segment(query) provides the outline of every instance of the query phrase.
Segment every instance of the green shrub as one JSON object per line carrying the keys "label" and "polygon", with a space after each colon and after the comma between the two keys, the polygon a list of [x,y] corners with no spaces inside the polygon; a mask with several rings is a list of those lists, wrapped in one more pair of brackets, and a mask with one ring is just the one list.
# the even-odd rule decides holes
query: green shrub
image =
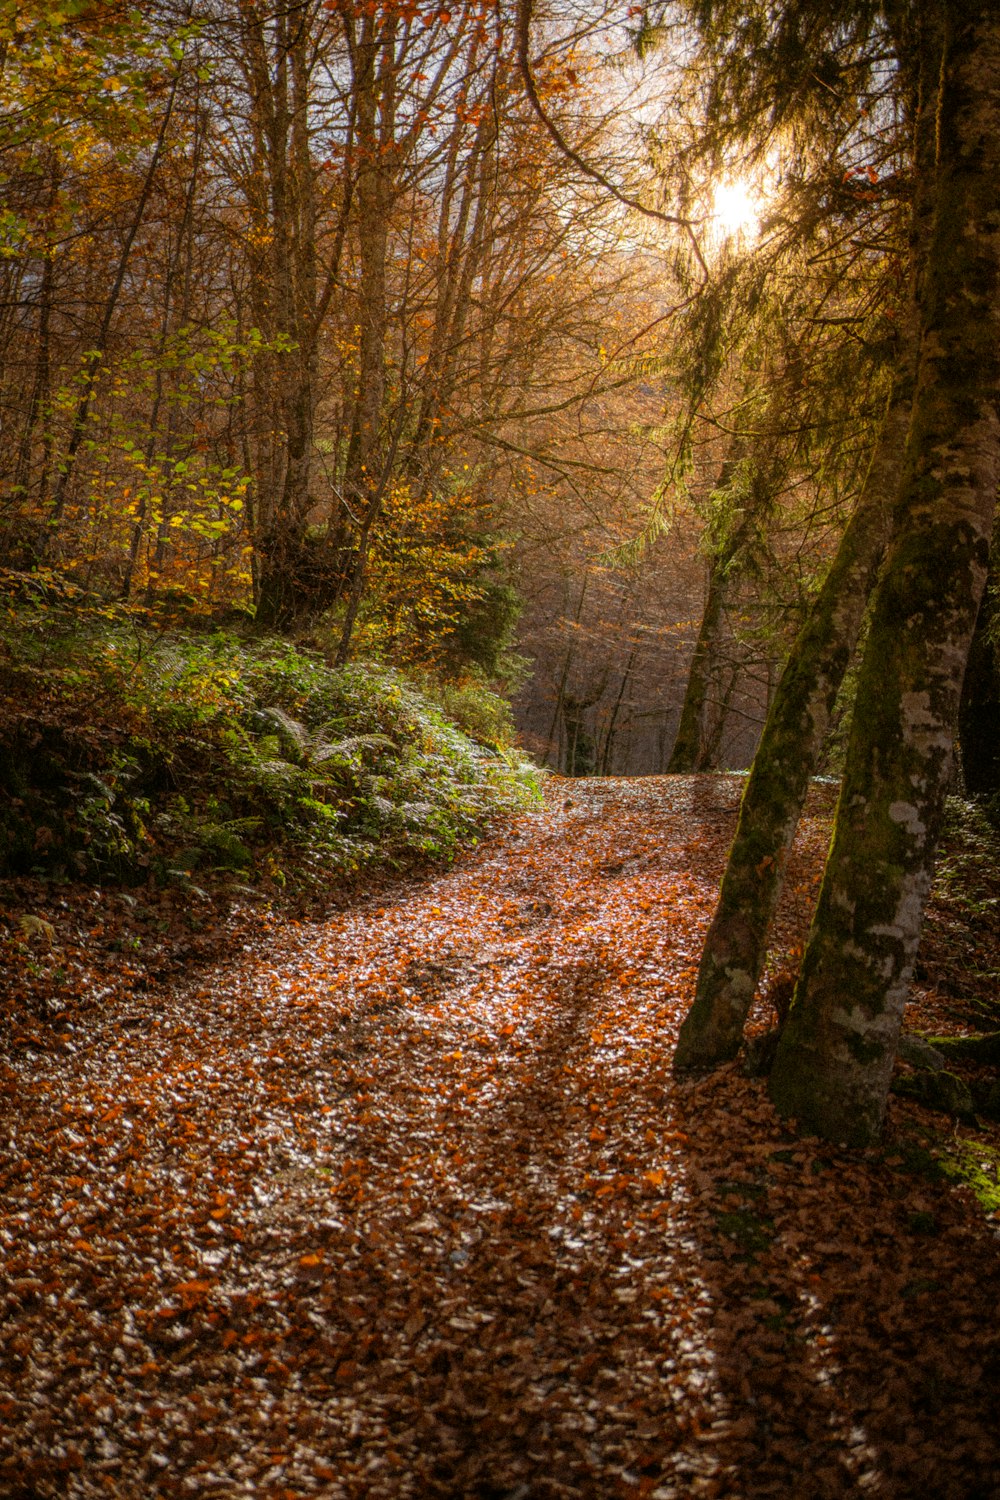
{"label": "green shrub", "polygon": [[[158,633],[120,613],[22,604],[8,617],[0,673],[0,789],[8,794],[0,818],[0,870],[122,879],[172,878],[170,871],[227,871],[250,879],[295,869],[309,882],[372,865],[451,855],[461,842],[476,838],[496,815],[525,806],[538,793],[531,770],[514,750],[507,706],[485,688],[435,688],[436,703],[397,670],[355,664],[335,671],[318,655],[275,640],[245,640],[221,631],[211,634]],[[449,705],[470,730],[466,734],[448,716]]]}
{"label": "green shrub", "polygon": [[473,677],[454,682],[423,676],[415,679],[422,694],[433,702],[435,706],[467,736],[481,745],[499,752],[513,747],[516,735],[510,703],[485,683]]}

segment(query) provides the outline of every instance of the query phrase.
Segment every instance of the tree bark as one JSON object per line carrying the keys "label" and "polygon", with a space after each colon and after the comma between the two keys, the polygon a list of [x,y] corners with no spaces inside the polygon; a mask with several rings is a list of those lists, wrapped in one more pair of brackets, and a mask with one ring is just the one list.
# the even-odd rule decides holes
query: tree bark
{"label": "tree bark", "polygon": [[268,14],[246,0],[242,6],[243,72],[248,101],[252,168],[246,187],[256,256],[251,294],[254,322],[272,340],[284,340],[284,348],[255,363],[255,491],[247,511],[253,525],[256,619],[263,628],[285,628],[298,619],[321,612],[341,596],[348,583],[355,553],[347,544],[347,518],[336,516],[324,535],[309,530],[314,504],[316,411],[322,394],[318,363],[323,322],[338,280],[353,192],[353,140],[356,100],[349,100],[341,196],[332,227],[332,250],[321,286],[318,237],[321,164],[315,159],[311,120],[314,107],[312,70],[323,25],[313,4]]}
{"label": "tree bark", "polygon": [[615,744],[616,726],[625,694],[630,684],[638,647],[632,646],[622,677],[618,692],[609,719],[605,733],[603,745],[599,759],[599,775],[604,776],[611,776]]}
{"label": "tree bark", "polygon": [[370,15],[364,17],[355,52],[355,79],[359,162],[356,195],[360,286],[358,376],[350,435],[344,467],[344,485],[352,507],[366,508],[367,497],[375,485],[386,381],[387,295],[387,265],[389,216],[393,199],[393,176],[396,160],[395,119],[394,22],[390,20],[381,33]]}
{"label": "tree bark", "polygon": [[703,949],[694,1002],[683,1024],[674,1058],[675,1070],[710,1069],[736,1055],[741,1044],[744,1024],[766,957],[766,940],[780,895],[788,855],[812,775],[816,771],[838,693],[855,648],[870,593],[887,538],[890,509],[909,423],[910,401],[900,394],[891,402],[862,493],[825,580],[787,662],[773,700],[741,804],[739,820],[722,883],[718,905]]}
{"label": "tree bark", "polygon": [[917,172],[931,172],[933,211],[918,289],[920,360],[894,539],[879,591],[861,673],[834,838],[802,968],[771,1076],[771,1095],[778,1111],[828,1139],[865,1146],[880,1134],[905,1000],[910,982],[952,761],[953,740],[964,668],[984,585],[1000,464],[1000,224],[996,188],[1000,169],[1000,15],[977,0],[946,0],[924,12],[924,75],[939,78],[931,163],[918,154]]}

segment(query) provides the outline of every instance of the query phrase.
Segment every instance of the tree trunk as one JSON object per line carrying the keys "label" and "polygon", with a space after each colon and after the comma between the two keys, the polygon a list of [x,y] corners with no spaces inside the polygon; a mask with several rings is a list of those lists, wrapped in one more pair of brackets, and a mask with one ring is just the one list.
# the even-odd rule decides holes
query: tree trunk
{"label": "tree trunk", "polygon": [[355,553],[347,544],[347,517],[337,517],[324,535],[309,529],[314,503],[316,409],[320,399],[319,352],[323,321],[338,279],[352,196],[353,101],[350,105],[342,198],[333,224],[332,251],[321,287],[318,242],[320,164],[315,160],[311,130],[312,70],[317,39],[315,9],[309,6],[266,14],[247,4],[243,9],[244,79],[248,97],[253,169],[246,188],[256,257],[251,284],[254,323],[272,340],[284,340],[285,349],[255,362],[255,480],[252,507],[256,617],[261,627],[281,629],[331,606],[347,588]]}
{"label": "tree trunk", "polygon": [[677,1070],[711,1068],[736,1055],[741,1044],[744,1024],[766,957],[766,939],[780,894],[786,863],[811,776],[815,774],[840,686],[855,648],[876,571],[885,545],[890,510],[911,410],[907,398],[892,401],[873,456],[865,486],[825,580],[787,662],[771,706],[743,799],[736,834],[723,879],[719,901],[703,950],[693,1005],[683,1023],[673,1065]]}
{"label": "tree trunk", "polygon": [[566,739],[566,752],[564,774],[569,777],[583,777],[593,775],[596,769],[596,749],[593,736],[586,727],[585,718],[586,710],[593,706],[595,699],[589,696],[580,698],[570,694],[564,694],[562,708]]}
{"label": "tree trunk", "polygon": [[933,213],[918,291],[920,362],[894,541],[879,591],[862,667],[837,820],[812,931],[771,1077],[771,1096],[779,1111],[826,1138],[865,1146],[880,1132],[951,769],[953,741],[964,668],[986,574],[1000,462],[1000,232],[996,192],[1000,163],[1000,14],[976,0],[950,0],[923,18],[940,24],[941,44],[923,58],[925,77],[939,77],[932,163],[918,153],[917,172],[932,172]]}
{"label": "tree trunk", "polygon": [[638,649],[634,645],[631,650],[624,670],[616,699],[612,709],[606,730],[598,767],[600,776],[608,776],[612,774],[616,729],[617,723],[625,693],[629,686]]}
{"label": "tree trunk", "polygon": [[344,467],[344,485],[351,508],[367,509],[367,499],[376,482],[386,380],[388,227],[392,198],[392,174],[395,163],[395,82],[393,64],[394,24],[389,21],[381,34],[371,16],[365,16],[356,50],[355,79],[358,131],[357,223],[360,285],[358,375],[351,430]]}
{"label": "tree trunk", "polygon": [[45,237],[43,247],[43,260],[38,301],[38,326],[36,338],[35,371],[25,424],[20,443],[13,484],[14,492],[27,496],[31,489],[35,434],[38,423],[42,424],[42,460],[35,498],[38,510],[45,508],[51,460],[52,436],[49,406],[51,395],[51,324],[55,279],[55,223],[61,179],[58,155],[54,151],[50,157],[48,202],[45,218]]}
{"label": "tree trunk", "polygon": [[[718,658],[731,580],[751,531],[753,515],[745,505],[742,515],[732,531],[710,556],[706,599],[685,693],[678,730],[667,769],[668,774],[688,774],[709,769],[711,764],[711,740],[721,740],[722,724],[709,722],[713,688],[718,675]],[[745,455],[745,442],[736,438],[723,465],[712,498],[725,493],[733,483],[737,467]]]}
{"label": "tree trunk", "polygon": [[726,588],[726,563],[714,557],[710,564],[706,601],[688,679],[677,733],[667,769],[668,774],[688,774],[704,767],[702,752],[704,728],[715,664],[715,649],[719,638],[724,611]]}

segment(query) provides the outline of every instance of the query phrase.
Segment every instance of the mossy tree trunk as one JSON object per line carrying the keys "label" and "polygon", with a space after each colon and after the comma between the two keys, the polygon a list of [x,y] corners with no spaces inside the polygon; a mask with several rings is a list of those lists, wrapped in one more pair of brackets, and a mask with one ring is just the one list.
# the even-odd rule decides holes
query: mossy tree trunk
{"label": "mossy tree trunk", "polygon": [[677,1071],[711,1068],[735,1056],[741,1044],[745,1019],[765,961],[767,936],[780,893],[788,855],[811,778],[816,771],[839,690],[854,651],[877,568],[884,551],[892,500],[909,423],[910,402],[901,384],[894,393],[856,510],[780,678],[741,804],[739,820],[722,883],[718,905],[702,953],[694,1002],[683,1024],[673,1064]]}
{"label": "mossy tree trunk", "polygon": [[939,79],[931,162],[918,150],[917,173],[931,173],[933,210],[919,281],[920,360],[894,539],[878,594],[862,667],[835,831],[810,938],[771,1076],[771,1097],[780,1112],[826,1138],[862,1145],[876,1139],[881,1129],[902,1014],[915,957],[948,780],[964,667],[984,585],[1000,463],[1000,176],[1000,13],[980,0],[946,0],[924,13],[922,74]]}

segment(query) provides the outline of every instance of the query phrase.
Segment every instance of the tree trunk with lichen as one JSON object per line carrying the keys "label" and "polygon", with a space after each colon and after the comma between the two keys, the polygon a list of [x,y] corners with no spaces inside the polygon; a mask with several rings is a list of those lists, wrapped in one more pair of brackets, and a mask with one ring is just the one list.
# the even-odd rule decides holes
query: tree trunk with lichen
{"label": "tree trunk with lichen", "polygon": [[918,153],[917,172],[931,174],[933,209],[918,287],[920,351],[914,406],[898,502],[895,535],[878,595],[862,667],[835,831],[809,942],[770,1080],[771,1097],[779,1112],[825,1138],[865,1146],[880,1134],[905,1000],[910,982],[949,777],[963,672],[984,585],[1000,464],[1000,177],[1000,15],[980,0],[948,0],[923,12],[924,75],[938,79],[932,161]]}
{"label": "tree trunk with lichen", "polygon": [[724,874],[718,905],[703,948],[694,1002],[682,1026],[673,1064],[676,1071],[712,1068],[736,1055],[741,1045],[745,1020],[765,961],[767,935],[780,894],[787,858],[812,776],[816,770],[842,680],[854,651],[873,582],[886,543],[892,499],[909,423],[909,393],[899,388],[894,394],[858,505],[781,676],[742,801],[736,834]]}

